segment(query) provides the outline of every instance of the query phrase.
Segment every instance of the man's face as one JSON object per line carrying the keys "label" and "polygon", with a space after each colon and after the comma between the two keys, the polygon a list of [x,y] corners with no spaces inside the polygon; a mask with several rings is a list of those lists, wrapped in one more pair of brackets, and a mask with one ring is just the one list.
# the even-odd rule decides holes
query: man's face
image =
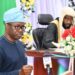
{"label": "man's face", "polygon": [[73,22],[73,17],[68,15],[66,15],[63,20],[63,27],[66,29],[68,29],[72,26]]}
{"label": "man's face", "polygon": [[23,34],[25,27],[24,25],[26,24],[22,22],[16,22],[14,23],[8,23],[7,25],[9,30],[6,31],[9,33],[7,33],[10,37],[12,40],[17,40],[21,38]]}

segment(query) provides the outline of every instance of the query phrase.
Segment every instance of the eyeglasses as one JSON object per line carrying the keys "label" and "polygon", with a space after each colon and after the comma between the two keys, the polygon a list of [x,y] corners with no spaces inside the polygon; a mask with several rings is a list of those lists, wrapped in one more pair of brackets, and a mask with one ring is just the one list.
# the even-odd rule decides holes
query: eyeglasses
{"label": "eyeglasses", "polygon": [[25,31],[26,27],[24,26],[12,26],[17,30],[23,29],[21,30]]}
{"label": "eyeglasses", "polygon": [[16,30],[20,30],[20,29],[24,31],[25,31],[26,27],[24,26],[15,25],[15,26],[9,23],[8,22],[9,26],[11,26]]}

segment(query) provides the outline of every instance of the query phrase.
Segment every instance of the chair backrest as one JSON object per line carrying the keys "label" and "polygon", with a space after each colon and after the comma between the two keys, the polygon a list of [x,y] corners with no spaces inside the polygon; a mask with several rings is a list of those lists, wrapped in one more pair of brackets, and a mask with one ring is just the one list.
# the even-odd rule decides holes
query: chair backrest
{"label": "chair backrest", "polygon": [[[33,33],[33,38],[36,45],[37,50],[38,49],[41,49],[42,47],[42,43],[43,35],[45,31],[46,28],[36,28],[38,29],[34,29],[32,33]],[[49,24],[53,19],[52,15],[48,14],[39,14],[38,17],[38,23],[42,25],[49,25]]]}
{"label": "chair backrest", "polygon": [[44,25],[48,25],[53,19],[52,15],[50,14],[39,14],[38,16],[38,20],[39,24]]}

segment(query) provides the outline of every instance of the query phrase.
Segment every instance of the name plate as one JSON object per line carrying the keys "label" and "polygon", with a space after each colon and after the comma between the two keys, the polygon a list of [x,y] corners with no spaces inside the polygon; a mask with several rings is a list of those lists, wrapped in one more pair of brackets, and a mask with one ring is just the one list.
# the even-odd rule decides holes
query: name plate
{"label": "name plate", "polygon": [[45,69],[47,65],[51,66],[49,67],[52,68],[52,64],[51,57],[43,57],[43,61],[44,67]]}

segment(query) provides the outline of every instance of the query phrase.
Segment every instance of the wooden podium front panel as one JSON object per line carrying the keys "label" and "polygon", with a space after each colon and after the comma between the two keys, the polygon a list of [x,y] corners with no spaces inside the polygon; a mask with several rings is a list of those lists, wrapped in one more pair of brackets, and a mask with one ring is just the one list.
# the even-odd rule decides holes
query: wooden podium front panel
{"label": "wooden podium front panel", "polygon": [[40,57],[35,57],[34,60],[34,75],[47,75],[47,72],[45,68],[44,69],[43,61],[42,57],[38,58]]}
{"label": "wooden podium front panel", "polygon": [[[44,67],[43,62],[43,58],[41,57],[35,57],[34,60],[34,75],[47,75],[47,71]],[[58,68],[57,59],[52,59],[52,67],[50,75],[58,75],[58,74],[57,71],[58,73]]]}
{"label": "wooden podium front panel", "polygon": [[[33,51],[35,50],[32,51],[28,50],[30,51],[26,51],[26,53],[29,57],[30,56],[34,57],[34,75],[47,75],[47,71],[44,67],[43,62],[43,56],[45,52],[46,51],[41,50],[43,51],[35,51],[37,50]],[[52,67],[50,75],[58,75],[57,71],[58,73],[58,65],[59,67],[58,62],[58,57],[57,59],[53,58],[52,59]],[[51,55],[51,52],[50,53]]]}

